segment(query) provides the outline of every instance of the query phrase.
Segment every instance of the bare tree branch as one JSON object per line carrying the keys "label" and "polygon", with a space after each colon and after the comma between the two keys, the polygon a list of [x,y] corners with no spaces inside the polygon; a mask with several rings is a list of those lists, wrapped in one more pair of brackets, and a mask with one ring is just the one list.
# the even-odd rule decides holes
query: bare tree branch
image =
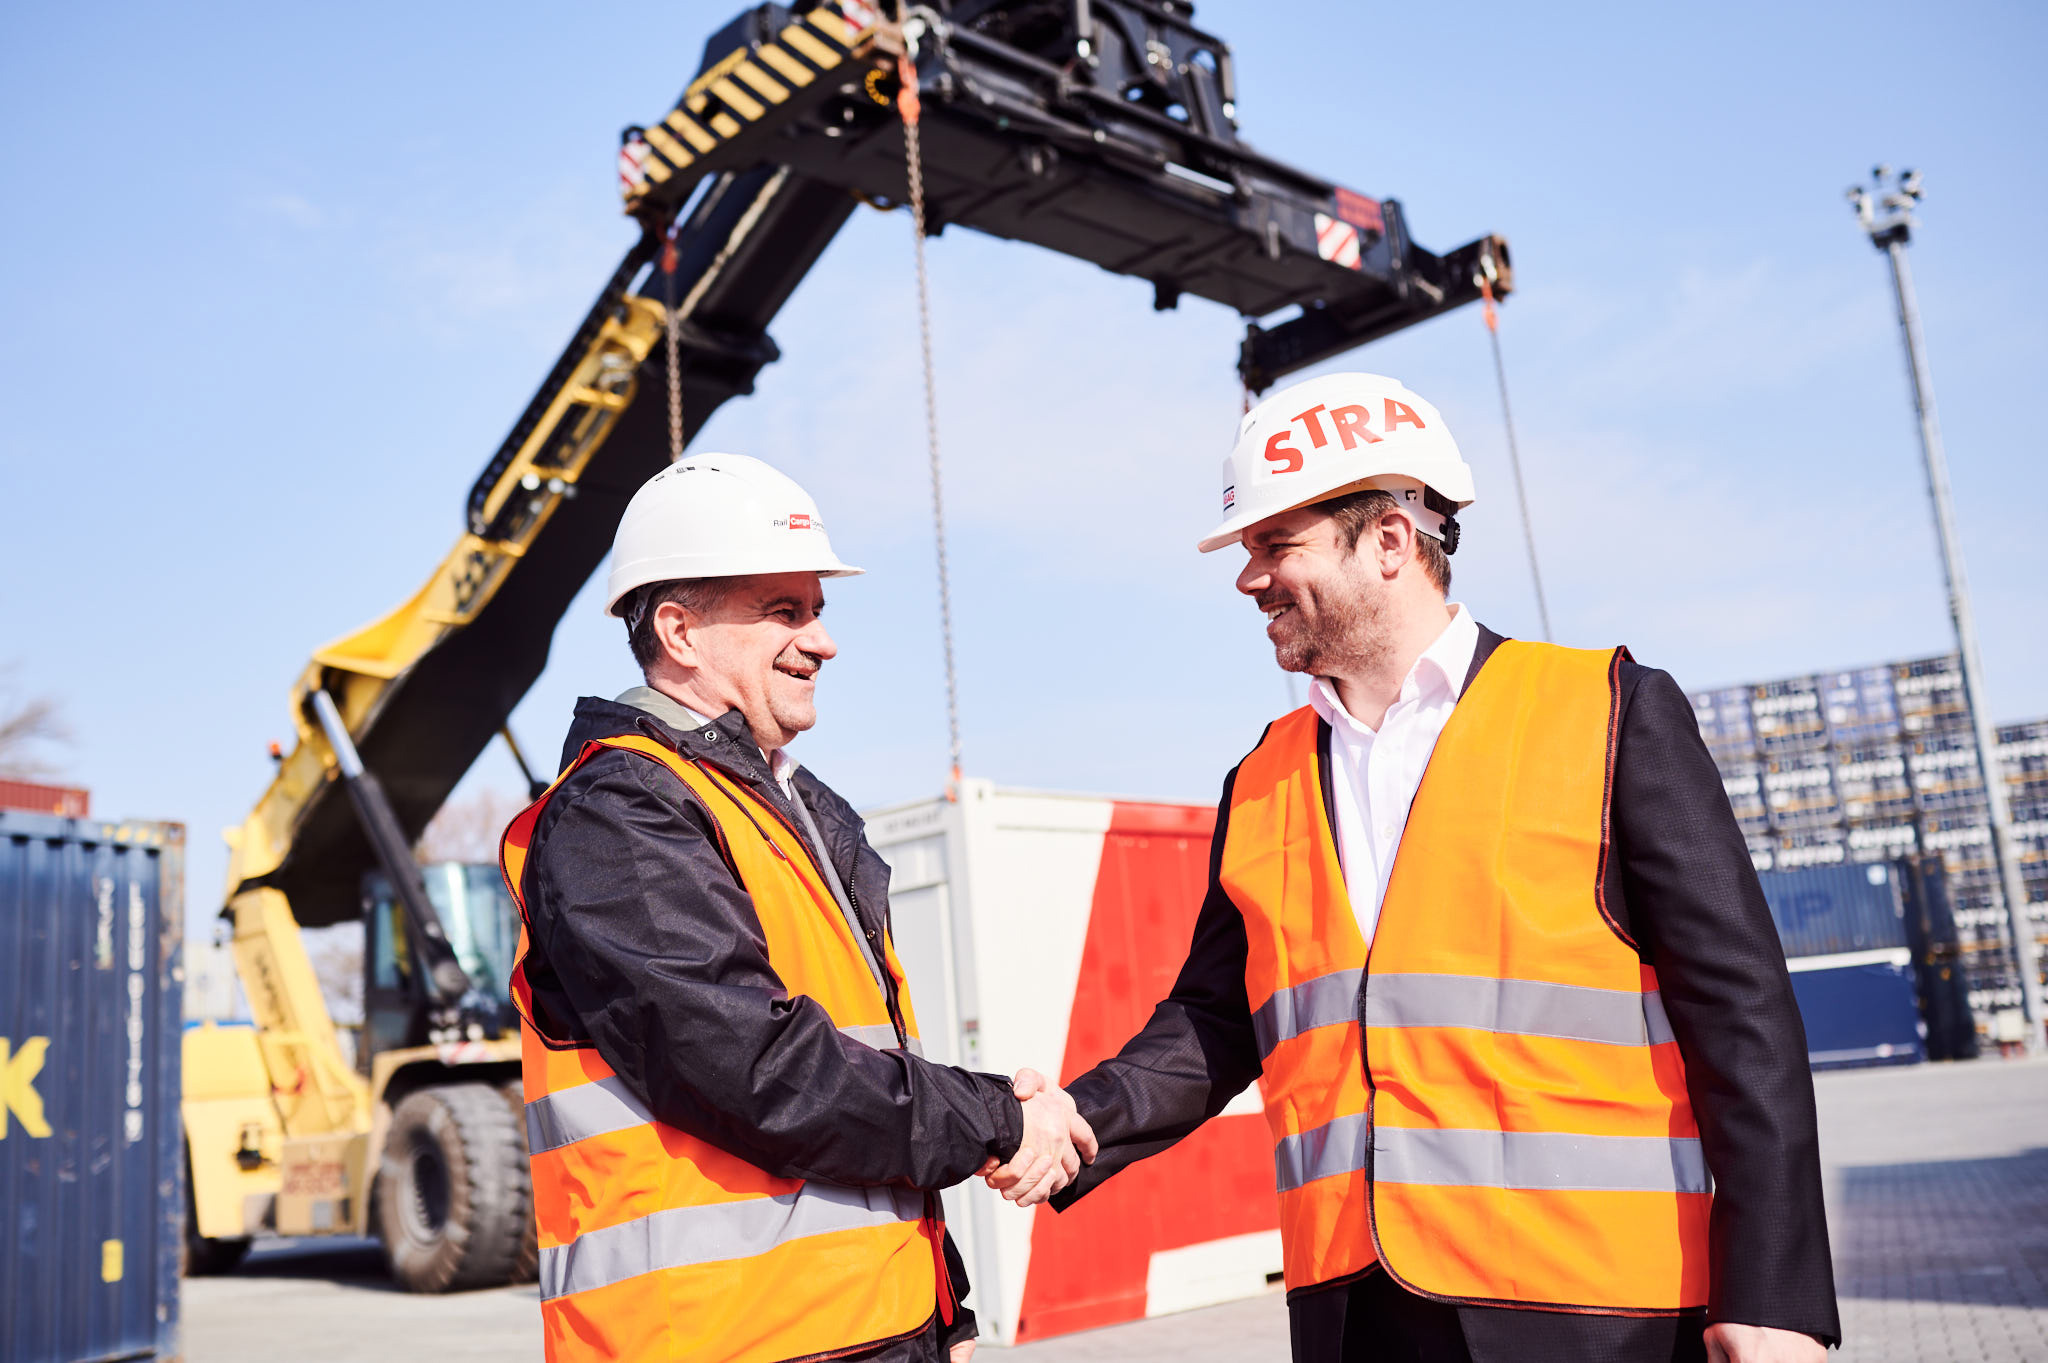
{"label": "bare tree branch", "polygon": [[501,790],[485,789],[446,803],[430,822],[416,846],[415,855],[422,864],[438,862],[496,863],[503,830],[525,805],[525,800]]}
{"label": "bare tree branch", "polygon": [[301,935],[317,981],[334,1021],[343,1026],[361,1024],[364,1016],[364,929],[360,922],[351,922],[318,929],[304,929]]}
{"label": "bare tree branch", "polygon": [[46,779],[60,774],[60,768],[41,754],[44,748],[68,745],[73,738],[56,702],[46,697],[17,698],[14,677],[18,665],[10,664],[0,668],[0,776],[26,780]]}

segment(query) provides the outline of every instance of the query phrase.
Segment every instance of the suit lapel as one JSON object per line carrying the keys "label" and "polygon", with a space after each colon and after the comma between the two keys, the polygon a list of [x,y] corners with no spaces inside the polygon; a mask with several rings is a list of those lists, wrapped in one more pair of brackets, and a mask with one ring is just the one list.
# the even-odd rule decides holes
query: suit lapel
{"label": "suit lapel", "polygon": [[1460,691],[1461,697],[1469,690],[1484,664],[1501,643],[1505,641],[1503,636],[1479,623],[1478,628],[1478,642],[1469,668]]}

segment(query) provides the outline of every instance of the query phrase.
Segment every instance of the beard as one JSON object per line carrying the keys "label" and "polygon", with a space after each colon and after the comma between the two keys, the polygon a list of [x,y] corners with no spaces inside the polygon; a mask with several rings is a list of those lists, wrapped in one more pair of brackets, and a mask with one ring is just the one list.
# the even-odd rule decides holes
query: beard
{"label": "beard", "polygon": [[1282,670],[1317,676],[1369,669],[1382,660],[1389,649],[1384,588],[1361,578],[1334,584],[1336,591],[1295,594],[1275,592],[1260,595],[1259,604],[1265,608],[1291,602],[1293,606],[1279,621],[1282,627],[1273,640],[1277,664]]}

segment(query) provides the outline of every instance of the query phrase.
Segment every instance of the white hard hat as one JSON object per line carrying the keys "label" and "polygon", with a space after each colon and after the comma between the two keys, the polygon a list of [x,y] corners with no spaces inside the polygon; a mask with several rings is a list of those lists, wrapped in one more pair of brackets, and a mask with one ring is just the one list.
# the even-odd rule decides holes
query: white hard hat
{"label": "white hard hat", "polygon": [[664,581],[806,571],[825,577],[853,576],[865,571],[842,563],[834,553],[813,499],[793,480],[762,461],[743,455],[709,453],[693,455],[662,470],[633,494],[616,532],[607,589],[606,613],[623,616],[622,601],[637,588]]}
{"label": "white hard hat", "polygon": [[1372,374],[1340,372],[1289,386],[1260,403],[1244,416],[1234,448],[1223,464],[1222,522],[1197,545],[1204,553],[1238,542],[1244,530],[1267,517],[1326,499],[1376,486],[1395,494],[1423,532],[1445,540],[1446,506],[1452,513],[1475,501],[1471,473],[1436,408],[1394,379]]}

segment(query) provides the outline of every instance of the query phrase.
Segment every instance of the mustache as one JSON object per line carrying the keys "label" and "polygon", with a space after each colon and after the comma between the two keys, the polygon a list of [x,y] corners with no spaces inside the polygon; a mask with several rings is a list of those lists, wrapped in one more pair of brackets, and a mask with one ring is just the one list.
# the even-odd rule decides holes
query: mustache
{"label": "mustache", "polygon": [[1294,600],[1290,592],[1278,589],[1270,589],[1254,595],[1254,601],[1261,610],[1271,609],[1278,606],[1292,604]]}
{"label": "mustache", "polygon": [[783,651],[774,661],[774,667],[801,671],[810,676],[814,676],[822,670],[825,660],[820,656],[791,646]]}

